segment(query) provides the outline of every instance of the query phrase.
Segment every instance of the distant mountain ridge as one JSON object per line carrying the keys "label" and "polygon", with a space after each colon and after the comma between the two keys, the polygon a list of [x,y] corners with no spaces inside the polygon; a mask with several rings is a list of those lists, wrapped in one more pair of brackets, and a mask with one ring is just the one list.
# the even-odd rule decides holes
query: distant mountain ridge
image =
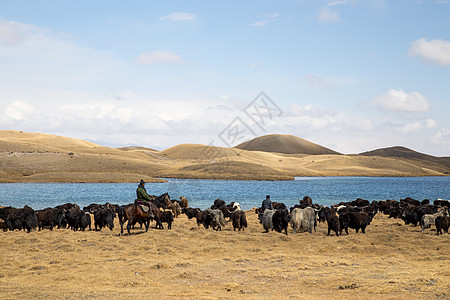
{"label": "distant mountain ridge", "polygon": [[450,175],[450,157],[436,157],[418,152],[399,146],[368,151],[360,154],[341,154],[333,150],[291,135],[269,135],[260,137],[232,148],[195,144],[179,144],[163,151],[137,146],[114,148],[105,147],[83,140],[46,134],[7,130],[0,130],[0,182],[137,182],[141,179],[148,181],[161,181],[155,178],[215,179],[230,180],[291,180],[296,177],[323,176],[445,176]]}
{"label": "distant mountain ridge", "polygon": [[370,156],[395,157],[406,157],[410,158],[427,159],[436,158],[435,156],[424,154],[402,146],[394,146],[392,147],[382,148],[370,151],[367,151],[359,154],[359,155]]}
{"label": "distant mountain ridge", "polygon": [[428,162],[434,164],[441,165],[450,168],[450,157],[438,157],[418,152],[402,146],[396,146],[392,147],[382,148],[370,151],[365,152],[358,154],[361,156],[374,156],[394,158],[407,159],[424,162]]}
{"label": "distant mountain ridge", "polygon": [[262,136],[240,144],[234,147],[238,149],[250,151],[257,151],[278,153],[289,154],[305,154],[314,155],[331,154],[340,155],[342,154],[333,150],[322,146],[292,135],[271,134],[269,135]]}

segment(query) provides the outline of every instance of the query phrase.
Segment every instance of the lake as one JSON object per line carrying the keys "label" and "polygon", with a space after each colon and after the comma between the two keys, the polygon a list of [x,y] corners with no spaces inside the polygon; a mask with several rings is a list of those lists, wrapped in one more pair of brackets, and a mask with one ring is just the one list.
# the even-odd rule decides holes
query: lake
{"label": "lake", "polygon": [[[450,199],[450,177],[301,177],[291,181],[235,181],[213,180],[171,179],[164,183],[147,183],[146,188],[149,194],[158,195],[168,192],[172,199],[179,199],[179,196],[185,196],[189,201],[189,206],[204,209],[210,206],[219,197],[227,202],[236,201],[240,203],[243,209],[249,209],[253,207],[259,207],[267,194],[271,196],[272,201],[283,202],[289,207],[298,204],[298,200],[307,195],[313,199],[313,203],[329,205],[344,201],[351,201],[361,197],[370,201],[375,200],[399,199],[409,197],[419,200],[428,199],[432,200],[440,199]],[[35,209],[51,207],[69,202],[76,203],[81,207],[94,203],[103,204],[107,202],[118,204],[127,204],[133,202],[136,197],[136,189],[139,183],[107,183],[101,184],[95,183],[2,183],[0,187],[0,205],[18,207],[22,207],[26,204]]]}

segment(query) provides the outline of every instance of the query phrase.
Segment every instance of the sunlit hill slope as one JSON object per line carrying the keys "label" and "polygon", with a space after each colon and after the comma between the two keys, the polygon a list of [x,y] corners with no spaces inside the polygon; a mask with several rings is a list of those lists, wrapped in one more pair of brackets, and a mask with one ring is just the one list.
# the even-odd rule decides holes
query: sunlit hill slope
{"label": "sunlit hill slope", "polygon": [[189,178],[255,180],[290,180],[297,176],[447,176],[450,172],[450,158],[426,155],[406,148],[398,147],[381,149],[354,155],[344,155],[335,151],[291,135],[271,135],[260,137],[232,148],[225,148],[194,144],[182,144],[160,151],[142,147],[132,146],[118,149],[105,147],[82,140],[46,134],[3,130],[0,134],[0,182],[137,182],[141,177],[148,181],[159,180],[154,178]]}

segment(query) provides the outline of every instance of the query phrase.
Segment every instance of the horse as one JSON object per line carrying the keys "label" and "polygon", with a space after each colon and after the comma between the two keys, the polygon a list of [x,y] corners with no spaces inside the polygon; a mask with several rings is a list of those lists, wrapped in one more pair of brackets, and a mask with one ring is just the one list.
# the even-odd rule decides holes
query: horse
{"label": "horse", "polygon": [[144,212],[140,205],[135,203],[126,205],[121,206],[118,213],[119,217],[119,221],[121,228],[121,236],[123,233],[123,225],[128,219],[127,229],[129,235],[131,227],[135,221],[139,220],[143,220],[146,228],[145,232],[149,231],[148,230],[149,224],[150,219],[154,219],[158,222],[155,217],[154,210],[152,206],[159,211],[157,207],[150,202],[150,208],[148,212]]}
{"label": "horse", "polygon": [[169,194],[167,192],[159,196],[151,196],[152,200],[150,201],[158,207],[159,208],[163,208],[161,209],[165,210],[169,208],[172,208],[172,202],[171,202]]}

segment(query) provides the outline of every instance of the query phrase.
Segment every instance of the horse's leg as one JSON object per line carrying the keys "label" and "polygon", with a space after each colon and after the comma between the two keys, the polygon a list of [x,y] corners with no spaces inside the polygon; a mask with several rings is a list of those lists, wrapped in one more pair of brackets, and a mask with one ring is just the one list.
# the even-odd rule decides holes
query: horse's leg
{"label": "horse's leg", "polygon": [[130,234],[130,232],[131,226],[133,222],[133,218],[132,217],[128,219],[127,226],[127,230],[129,236]]}
{"label": "horse's leg", "polygon": [[145,232],[147,232],[149,227],[149,224],[150,220],[149,219],[145,219],[143,223],[144,223],[145,227]]}

